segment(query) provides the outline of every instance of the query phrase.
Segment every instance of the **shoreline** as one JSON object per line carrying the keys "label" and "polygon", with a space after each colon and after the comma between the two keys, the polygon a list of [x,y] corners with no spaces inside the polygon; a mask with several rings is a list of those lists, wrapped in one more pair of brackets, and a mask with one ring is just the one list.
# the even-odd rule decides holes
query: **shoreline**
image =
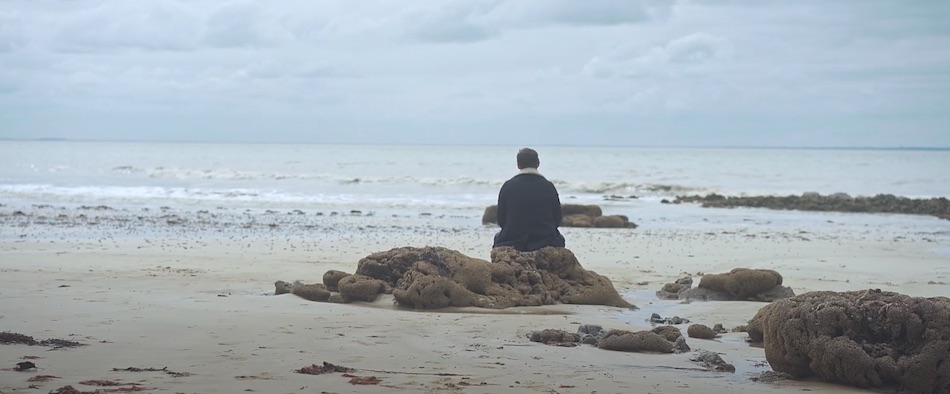
{"label": "shoreline", "polygon": [[[357,369],[356,376],[373,375],[383,380],[373,391],[388,392],[455,390],[466,392],[692,392],[701,387],[708,393],[798,392],[803,391],[867,392],[859,389],[811,381],[754,382],[749,379],[768,369],[762,349],[747,345],[744,333],[728,333],[713,341],[688,338],[690,347],[715,351],[738,368],[735,375],[706,371],[688,359],[693,354],[665,355],[615,352],[588,347],[562,348],[528,342],[527,332],[548,328],[572,331],[580,324],[599,324],[609,329],[649,329],[649,314],[674,315],[710,326],[721,322],[727,329],[746,323],[763,304],[748,302],[698,302],[662,301],[650,296],[664,284],[686,274],[725,272],[738,266],[777,269],[795,292],[879,288],[921,297],[950,294],[950,268],[940,250],[950,244],[911,226],[860,231],[860,221],[844,226],[779,226],[763,221],[732,229],[713,223],[705,226],[634,229],[565,229],[568,245],[585,268],[607,276],[626,299],[641,308],[637,312],[602,306],[558,305],[491,311],[456,310],[414,311],[394,307],[388,295],[372,303],[334,304],[310,302],[292,295],[271,296],[276,279],[320,283],[323,272],[332,269],[353,272],[359,259],[372,253],[403,246],[444,246],[486,260],[494,227],[454,225],[449,218],[413,217],[388,227],[366,228],[365,217],[321,217],[338,223],[310,229],[300,226],[192,226],[189,221],[139,233],[117,225],[63,227],[56,224],[19,226],[4,220],[2,229],[29,235],[0,239],[0,329],[38,337],[78,338],[89,346],[52,352],[20,345],[4,345],[0,362],[11,366],[25,355],[39,355],[37,373],[0,371],[0,393],[25,390],[29,376],[47,373],[61,378],[41,385],[45,391],[69,384],[84,391],[96,388],[77,384],[90,378],[138,382],[157,391],[209,393],[251,390],[259,392],[296,392],[301,387],[339,393],[361,391],[337,375],[304,376],[291,371],[322,361]],[[111,371],[129,367],[152,367],[192,373],[182,377]]]}

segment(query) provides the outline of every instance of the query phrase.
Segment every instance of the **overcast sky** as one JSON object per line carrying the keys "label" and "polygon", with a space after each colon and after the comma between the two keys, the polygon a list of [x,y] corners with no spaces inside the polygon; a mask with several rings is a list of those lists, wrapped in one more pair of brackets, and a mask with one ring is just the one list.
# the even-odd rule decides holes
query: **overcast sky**
{"label": "overcast sky", "polygon": [[0,6],[0,138],[47,138],[200,141],[269,141],[273,142],[688,146],[950,146],[950,1],[840,0],[789,1],[753,0],[496,0],[184,1],[162,0],[69,1],[3,0]]}

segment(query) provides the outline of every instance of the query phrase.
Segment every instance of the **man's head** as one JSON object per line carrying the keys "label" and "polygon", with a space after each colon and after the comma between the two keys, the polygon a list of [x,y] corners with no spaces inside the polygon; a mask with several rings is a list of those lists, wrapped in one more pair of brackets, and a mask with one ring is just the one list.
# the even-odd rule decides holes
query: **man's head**
{"label": "man's head", "polygon": [[532,168],[538,168],[540,164],[538,154],[535,150],[528,148],[522,148],[517,155],[517,165],[519,169]]}

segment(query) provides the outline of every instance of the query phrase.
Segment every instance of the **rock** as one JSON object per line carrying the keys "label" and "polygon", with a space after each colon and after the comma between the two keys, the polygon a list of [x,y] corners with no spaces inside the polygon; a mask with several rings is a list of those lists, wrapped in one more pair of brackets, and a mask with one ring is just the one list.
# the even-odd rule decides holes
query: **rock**
{"label": "rock", "polygon": [[577,227],[586,228],[593,227],[593,218],[589,216],[585,215],[577,214],[563,216],[561,226],[566,227]]}
{"label": "rock", "polygon": [[531,342],[541,342],[541,332],[539,331],[532,331],[532,332],[528,334],[528,337]]}
{"label": "rock", "polygon": [[701,203],[703,207],[729,208],[734,207],[747,207],[788,210],[849,212],[892,213],[930,215],[942,218],[950,218],[950,200],[944,197],[924,199],[914,199],[886,194],[881,194],[870,197],[851,197],[843,193],[836,193],[826,197],[814,192],[808,192],[798,196],[761,196],[729,197],[713,194],[705,196],[678,196],[673,203]]}
{"label": "rock", "polygon": [[686,341],[685,337],[681,335],[675,340],[673,348],[674,352],[678,354],[683,353],[690,352],[691,350]]}
{"label": "rock", "polygon": [[680,299],[680,294],[690,289],[692,285],[693,281],[691,277],[688,276],[677,279],[676,282],[664,284],[662,288],[656,294],[658,298],[670,300]]}
{"label": "rock", "polygon": [[673,343],[667,340],[663,336],[651,331],[644,331],[634,332],[623,330],[609,330],[597,344],[598,348],[608,350],[612,350],[632,352],[642,352],[673,353]]}
{"label": "rock", "polygon": [[677,327],[671,325],[661,326],[656,327],[650,330],[662,336],[667,340],[672,342],[677,340],[677,338],[682,337],[682,333]]}
{"label": "rock", "polygon": [[337,286],[340,280],[346,277],[352,275],[345,272],[334,270],[328,270],[323,276],[323,282],[327,289],[327,290],[335,292],[339,291]]}
{"label": "rock", "polygon": [[360,260],[356,273],[384,281],[393,288],[392,294],[400,306],[421,309],[470,306],[499,309],[515,306],[535,306],[559,303],[604,305],[628,308],[636,308],[621,297],[607,278],[584,269],[569,249],[549,247],[537,251],[522,252],[506,247],[496,248],[491,251],[492,262],[469,257],[450,249],[433,247],[419,248],[405,247],[373,254]]}
{"label": "rock", "polygon": [[817,376],[823,379],[864,388],[897,385],[908,392],[923,393],[950,393],[950,298],[942,297],[923,298],[876,290],[848,292],[812,292],[775,302],[761,309],[749,324],[749,333],[751,338],[753,322],[761,325],[766,358],[775,371],[786,372],[797,378]]}
{"label": "rock", "polygon": [[330,293],[323,284],[305,284],[298,281],[293,283],[292,294],[311,301],[326,301],[330,297]]}
{"label": "rock", "polygon": [[687,319],[678,317],[679,316],[675,316],[673,317],[668,319],[668,323],[673,325],[684,324],[691,322]]}
{"label": "rock", "polygon": [[793,296],[794,292],[789,288],[781,285],[782,279],[781,275],[772,270],[754,270],[743,268],[737,268],[725,274],[709,274],[702,277],[698,287],[691,288],[693,282],[691,277],[683,277],[672,283],[665,284],[656,294],[659,299],[672,299],[708,301],[730,301],[743,300],[768,302]]}
{"label": "rock", "polygon": [[599,206],[595,205],[566,204],[562,204],[562,215],[566,217],[566,216],[578,214],[579,215],[584,215],[593,218],[598,217],[603,215],[602,210]]}
{"label": "rock", "polygon": [[492,205],[485,208],[482,219],[482,224],[498,224],[497,217],[497,205]]}
{"label": "rock", "polygon": [[[562,204],[562,227],[588,227],[611,228],[637,228],[636,224],[629,221],[629,217],[622,215],[616,215],[604,216],[602,210],[598,205]],[[497,206],[493,205],[485,208],[482,218],[482,224],[497,224]]]}
{"label": "rock", "polygon": [[692,288],[679,292],[677,295],[679,299],[690,301],[736,301],[737,299],[728,293],[716,291],[704,288]]}
{"label": "rock", "polygon": [[746,299],[757,294],[762,293],[782,284],[782,276],[775,270],[757,269],[736,268],[725,274],[708,274],[702,277],[698,287],[727,293],[739,299]]}
{"label": "rock", "polygon": [[729,331],[726,329],[725,329],[723,325],[719,323],[716,323],[712,329],[712,331],[713,331],[718,334],[728,333]]}
{"label": "rock", "polygon": [[724,372],[735,372],[735,366],[724,361],[718,353],[702,350],[701,350],[697,356],[689,360],[697,362],[712,370]]}
{"label": "rock", "polygon": [[299,281],[291,283],[283,281],[275,281],[275,295],[291,293],[305,299],[312,301],[325,301],[330,297],[330,293],[323,284],[305,284]]}
{"label": "rock", "polygon": [[279,280],[275,282],[275,295],[279,295],[284,294],[291,293],[293,288],[293,284],[292,283]]}
{"label": "rock", "polygon": [[755,382],[772,383],[794,379],[791,375],[783,372],[771,371],[766,371],[761,373],[756,376],[751,377],[750,380]]}
{"label": "rock", "polygon": [[377,279],[361,275],[351,275],[341,279],[338,284],[339,292],[345,302],[361,301],[370,302],[374,301],[377,297],[377,295],[385,291],[385,287],[382,281]]}
{"label": "rock", "polygon": [[759,309],[759,310],[753,318],[749,320],[748,325],[744,326],[744,331],[748,334],[750,342],[762,342],[764,339],[764,317],[769,314],[776,303],[771,303]]}
{"label": "rock", "polygon": [[662,318],[659,314],[653,313],[650,318],[650,322],[654,324],[668,324],[673,325],[680,324],[689,323],[690,320],[676,316],[669,318]]}
{"label": "rock", "polygon": [[627,221],[622,217],[618,215],[613,215],[611,216],[602,216],[594,217],[592,221],[592,226],[598,228],[622,228],[626,227]]}
{"label": "rock", "polygon": [[578,333],[581,334],[600,335],[603,330],[602,326],[598,325],[583,324],[578,327]]}
{"label": "rock", "polygon": [[584,344],[595,345],[597,344],[600,338],[594,335],[588,334],[580,334],[580,342]]}
{"label": "rock", "polygon": [[717,334],[710,328],[702,324],[693,324],[688,327],[687,332],[688,336],[692,338],[705,339],[713,339],[717,337]]}
{"label": "rock", "polygon": [[575,333],[570,333],[564,330],[547,329],[540,331],[540,342],[547,344],[554,344],[575,343],[580,341],[580,336]]}

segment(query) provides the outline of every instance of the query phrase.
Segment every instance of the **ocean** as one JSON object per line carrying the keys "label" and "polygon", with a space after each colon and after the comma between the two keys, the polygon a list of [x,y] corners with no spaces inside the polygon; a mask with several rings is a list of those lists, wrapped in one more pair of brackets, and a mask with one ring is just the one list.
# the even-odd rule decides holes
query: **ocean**
{"label": "ocean", "polygon": [[[479,226],[482,209],[496,202],[498,188],[516,172],[515,155],[520,146],[394,146],[360,145],[29,141],[0,141],[0,203],[9,211],[48,206],[68,209],[99,207],[124,210],[161,209],[194,212],[212,210],[251,213],[294,211],[305,214],[358,214],[363,217],[426,216],[445,219],[445,227]],[[855,197],[888,194],[915,198],[950,197],[950,150],[650,148],[538,146],[541,162],[540,171],[557,185],[563,203],[600,204],[608,214],[627,214],[633,221],[661,226],[689,226],[719,216],[719,221],[759,219],[773,223],[823,222],[828,217],[863,217],[860,223],[889,223],[947,230],[950,222],[922,216],[782,213],[748,209],[722,210],[671,206],[660,201],[682,195],[716,193],[729,196],[822,194],[845,193]]]}

